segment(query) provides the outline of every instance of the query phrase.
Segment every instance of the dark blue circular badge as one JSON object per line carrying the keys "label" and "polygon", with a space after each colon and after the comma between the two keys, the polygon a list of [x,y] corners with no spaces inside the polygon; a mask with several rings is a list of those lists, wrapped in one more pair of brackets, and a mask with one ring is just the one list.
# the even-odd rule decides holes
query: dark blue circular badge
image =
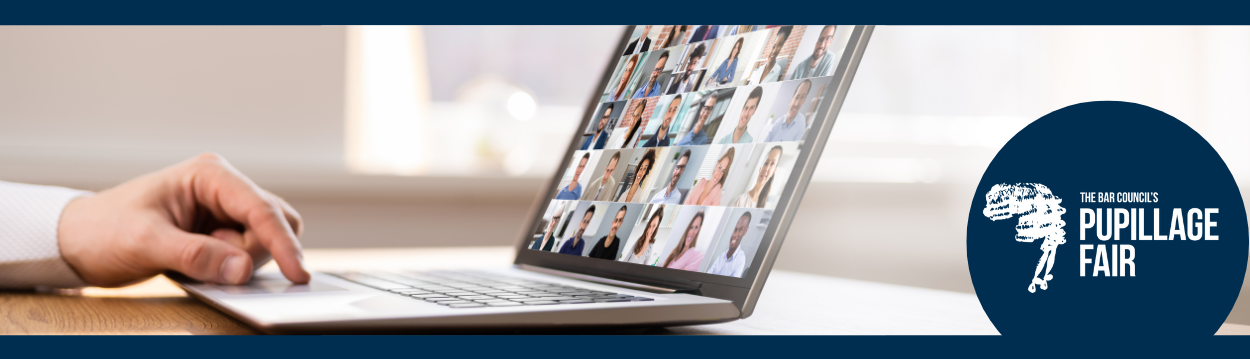
{"label": "dark blue circular badge", "polygon": [[1019,132],[1000,150],[983,175],[969,211],[967,237],[968,263],[978,299],[996,328],[1005,336],[1068,337],[1213,335],[1227,317],[1240,291],[1247,265],[1247,219],[1242,199],[1234,178],[1217,152],[1192,128],[1165,113],[1143,105],[1121,102],[1089,102],[1066,107],[1040,118]]}

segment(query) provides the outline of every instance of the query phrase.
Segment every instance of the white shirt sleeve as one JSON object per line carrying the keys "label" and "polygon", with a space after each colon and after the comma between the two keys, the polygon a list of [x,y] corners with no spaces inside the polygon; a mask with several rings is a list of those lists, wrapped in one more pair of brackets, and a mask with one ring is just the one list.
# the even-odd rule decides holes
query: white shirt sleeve
{"label": "white shirt sleeve", "polygon": [[70,200],[91,193],[67,188],[0,182],[0,288],[31,288],[42,286],[57,288],[81,287],[87,285],[62,257],[59,250],[57,230],[61,213]]}

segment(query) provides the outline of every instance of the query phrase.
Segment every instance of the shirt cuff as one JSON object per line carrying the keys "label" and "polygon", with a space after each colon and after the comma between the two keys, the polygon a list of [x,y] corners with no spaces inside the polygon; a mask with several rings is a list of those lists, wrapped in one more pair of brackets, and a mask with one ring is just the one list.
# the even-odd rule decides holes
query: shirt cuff
{"label": "shirt cuff", "polygon": [[66,288],[82,287],[87,285],[61,255],[58,243],[58,226],[60,217],[65,207],[72,199],[92,193],[67,188],[0,182],[0,288],[18,288],[22,289],[39,287]]}

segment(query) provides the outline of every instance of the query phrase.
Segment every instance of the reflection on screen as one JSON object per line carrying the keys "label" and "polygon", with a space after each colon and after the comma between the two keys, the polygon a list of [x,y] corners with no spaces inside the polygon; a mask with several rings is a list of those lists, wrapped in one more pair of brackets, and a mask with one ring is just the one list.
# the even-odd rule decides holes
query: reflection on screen
{"label": "reflection on screen", "polygon": [[742,278],[755,258],[782,192],[793,171],[801,146],[814,122],[825,118],[833,72],[849,39],[850,29],[836,26],[673,25],[636,27],[623,53],[613,62],[615,67],[586,128],[579,132],[581,146],[573,154],[528,249]]}

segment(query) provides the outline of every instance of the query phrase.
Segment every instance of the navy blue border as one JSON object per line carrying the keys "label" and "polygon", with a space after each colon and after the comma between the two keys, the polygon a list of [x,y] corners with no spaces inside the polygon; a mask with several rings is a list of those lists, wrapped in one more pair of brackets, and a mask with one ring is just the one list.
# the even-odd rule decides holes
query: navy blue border
{"label": "navy blue border", "polygon": [[[1135,357],[1207,357],[1217,355],[1244,357],[1250,337],[1214,337],[1209,339],[1178,341],[1169,339],[1165,332],[1156,337],[1127,340],[1101,340],[1094,336],[1080,342],[1043,337],[1025,340],[988,336],[698,336],[691,337],[655,336],[361,336],[194,337],[106,336],[82,337],[0,337],[6,355],[16,358],[27,358],[51,356],[149,358],[219,358],[226,357],[307,358],[335,357],[339,358],[376,357],[395,354],[405,357],[559,357],[582,356],[601,358],[689,357],[696,358],[781,358],[799,356],[825,358],[850,357],[942,356],[973,357],[1058,358],[1071,356],[1128,358]],[[1085,330],[1075,325],[1073,330]]]}
{"label": "navy blue border", "polygon": [[255,1],[225,0],[157,1],[151,0],[105,1],[54,0],[50,1],[17,0],[5,3],[0,9],[0,24],[23,25],[327,25],[354,24],[491,24],[510,25],[533,24],[750,23],[822,23],[900,25],[1066,25],[1089,24],[1124,25],[1147,24],[1185,25],[1210,24],[1248,24],[1247,3],[1202,0],[1178,2],[1124,1],[1084,1],[1062,0],[1039,2],[979,1],[881,1],[877,0],[833,1],[796,0],[792,1],[743,0],[686,2],[680,1],[521,1],[481,0],[477,1],[379,0],[335,1]]}

